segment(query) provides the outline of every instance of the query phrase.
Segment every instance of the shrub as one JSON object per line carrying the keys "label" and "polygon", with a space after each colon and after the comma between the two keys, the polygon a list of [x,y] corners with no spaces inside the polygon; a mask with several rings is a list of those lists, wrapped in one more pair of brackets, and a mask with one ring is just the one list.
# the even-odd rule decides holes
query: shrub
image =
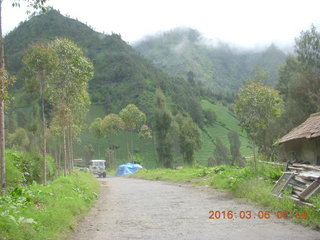
{"label": "shrub", "polygon": [[19,185],[26,181],[25,180],[24,175],[16,165],[12,158],[7,158],[6,161],[6,182],[8,187],[18,186]]}
{"label": "shrub", "polygon": [[[31,152],[23,152],[12,149],[6,150],[6,155],[7,163],[12,163],[23,176],[23,182],[28,184],[34,182],[32,181],[40,182],[42,177],[42,156],[36,153]],[[53,158],[49,155],[47,155],[47,179],[53,179],[56,175],[57,172],[55,163]],[[13,173],[9,174],[9,172],[6,174],[15,177],[17,173]],[[13,185],[16,186],[18,185]]]}

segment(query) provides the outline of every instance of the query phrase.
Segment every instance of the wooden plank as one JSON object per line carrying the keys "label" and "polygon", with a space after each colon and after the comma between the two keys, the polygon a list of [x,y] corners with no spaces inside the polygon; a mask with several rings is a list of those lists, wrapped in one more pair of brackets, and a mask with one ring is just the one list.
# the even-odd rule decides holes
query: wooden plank
{"label": "wooden plank", "polygon": [[310,197],[320,189],[320,179],[319,179],[315,181],[300,194],[299,197],[305,200],[309,199]]}
{"label": "wooden plank", "polygon": [[302,192],[306,189],[304,188],[302,188],[298,186],[292,185],[293,189],[296,191]]}
{"label": "wooden plank", "polygon": [[303,178],[306,179],[320,179],[320,171],[305,171],[303,172],[298,174],[298,176]]}
{"label": "wooden plank", "polygon": [[284,172],[283,174],[275,185],[271,191],[271,195],[272,194],[275,196],[279,197],[285,188],[286,188],[289,183],[291,179],[294,175],[294,173],[290,172]]}
{"label": "wooden plank", "polygon": [[290,170],[297,171],[301,172],[299,171],[303,171],[306,169],[294,167],[292,166],[288,166],[289,171]]}
{"label": "wooden plank", "polygon": [[299,196],[300,195],[302,191],[292,190],[292,194]]}
{"label": "wooden plank", "polygon": [[306,186],[306,184],[310,184],[311,182],[310,180],[310,182],[306,180],[303,180],[303,182],[296,179],[297,176],[295,176],[292,178],[291,179],[289,183],[292,185],[298,186],[302,188],[305,188]]}
{"label": "wooden plank", "polygon": [[298,181],[304,184],[309,184],[313,182],[300,177],[299,175],[296,175],[294,178],[295,181]]}
{"label": "wooden plank", "polygon": [[301,164],[295,163],[291,165],[294,167],[303,168],[309,170],[313,170],[320,171],[320,166],[311,165],[303,164]]}

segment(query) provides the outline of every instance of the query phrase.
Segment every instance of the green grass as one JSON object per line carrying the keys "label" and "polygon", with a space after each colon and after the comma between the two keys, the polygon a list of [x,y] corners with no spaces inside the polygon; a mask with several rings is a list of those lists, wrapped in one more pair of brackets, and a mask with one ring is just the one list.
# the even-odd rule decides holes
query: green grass
{"label": "green grass", "polygon": [[45,186],[37,184],[33,184],[27,188],[17,188],[10,190],[8,194],[0,197],[0,240],[27,240],[66,239],[78,220],[88,211],[96,199],[99,191],[99,183],[90,173],[74,172],[69,177],[61,177]]}
{"label": "green grass", "polygon": [[[153,180],[160,180],[174,182],[185,182],[192,183],[195,185],[209,185],[216,189],[227,190],[231,192],[236,197],[248,199],[269,211],[274,218],[276,218],[275,214],[279,211],[286,211],[290,213],[293,221],[317,228],[320,228],[320,193],[310,200],[315,205],[314,209],[310,207],[297,205],[294,201],[286,197],[280,199],[273,196],[270,192],[276,181],[281,175],[283,169],[273,166],[260,164],[256,172],[252,166],[244,168],[239,168],[228,166],[217,166],[209,168],[205,167],[185,168],[180,170],[164,169],[141,170],[130,176],[132,177]],[[298,219],[293,215],[298,211],[307,211],[307,218],[303,219]]]}
{"label": "green grass", "polygon": [[[242,131],[238,121],[230,112],[227,108],[221,104],[213,104],[206,100],[202,100],[201,103],[203,110],[211,110],[215,112],[217,117],[216,123],[211,126],[206,126],[205,128],[208,134],[201,130],[201,135],[203,144],[200,150],[196,151],[195,156],[196,162],[203,165],[207,165],[207,161],[209,157],[213,154],[215,147],[214,141],[216,137],[219,137],[225,145],[229,148],[228,132],[233,131],[238,132],[240,138],[241,144],[240,153],[241,151],[242,156],[248,156],[252,155],[252,151],[249,146],[250,146],[249,141],[247,137],[245,132]],[[209,138],[208,133],[210,136]]]}

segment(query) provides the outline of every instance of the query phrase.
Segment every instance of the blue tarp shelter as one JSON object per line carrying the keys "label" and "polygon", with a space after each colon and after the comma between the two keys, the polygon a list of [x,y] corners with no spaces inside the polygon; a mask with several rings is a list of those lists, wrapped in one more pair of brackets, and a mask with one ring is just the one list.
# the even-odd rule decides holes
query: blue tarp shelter
{"label": "blue tarp shelter", "polygon": [[121,176],[134,173],[135,172],[140,169],[142,169],[142,166],[138,164],[131,163],[127,163],[127,164],[120,165],[118,168],[118,170],[116,174],[116,176]]}

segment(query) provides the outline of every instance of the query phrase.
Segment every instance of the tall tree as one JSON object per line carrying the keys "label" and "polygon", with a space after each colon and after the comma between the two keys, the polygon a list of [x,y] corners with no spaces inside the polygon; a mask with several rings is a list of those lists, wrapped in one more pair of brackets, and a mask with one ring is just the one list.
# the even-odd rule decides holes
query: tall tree
{"label": "tall tree", "polygon": [[173,145],[172,140],[169,136],[169,134],[173,120],[171,113],[166,106],[165,97],[161,89],[159,87],[156,91],[155,113],[154,116],[154,128],[156,140],[156,148],[159,160],[159,167],[172,168],[173,156],[172,147]]}
{"label": "tall tree", "polygon": [[54,74],[57,69],[58,57],[53,49],[43,43],[39,43],[31,45],[27,51],[24,56],[23,62],[25,67],[25,71],[28,77],[34,79],[39,87],[40,91],[41,110],[42,126],[42,140],[43,144],[42,148],[43,154],[43,177],[42,182],[46,185],[46,160],[47,142],[47,138],[46,133],[47,123],[45,115],[45,95],[47,86],[47,82],[50,77]]}
{"label": "tall tree", "polygon": [[[0,0],[0,51],[1,57],[0,55],[1,60],[0,69],[0,149],[1,181],[1,187],[5,192],[6,184],[5,159],[5,136],[4,128],[5,130],[4,121],[4,104],[7,86],[8,79],[7,74],[5,68],[4,49],[4,45],[2,29],[2,4],[4,0]],[[29,8],[46,10],[44,6],[47,0],[25,0],[25,2],[27,2]],[[21,1],[15,0],[17,1],[12,1],[12,5],[15,6],[20,6],[19,3]]]}
{"label": "tall tree", "polygon": [[[119,115],[111,113],[106,116],[105,117],[103,120],[101,125],[102,131],[105,137],[109,137],[111,135],[116,135],[125,128],[125,124],[123,120]],[[108,165],[110,168],[114,168],[114,161],[116,157],[115,152],[116,154],[116,148],[112,147],[110,143],[108,149],[107,147],[108,161]]]}
{"label": "tall tree", "polygon": [[128,137],[127,140],[127,150],[128,158],[130,157],[130,153],[132,153],[133,149],[133,142],[132,135],[133,131],[139,131],[144,123],[146,122],[146,116],[137,106],[133,104],[129,104],[119,112],[119,115],[123,121],[126,130],[131,133],[131,151],[129,150]]}
{"label": "tall tree", "polygon": [[230,145],[230,151],[232,159],[232,165],[238,164],[239,167],[241,164],[241,156],[240,149],[241,143],[239,138],[239,134],[238,133],[234,131],[230,131],[228,134],[228,137]]}
{"label": "tall tree", "polygon": [[229,152],[228,148],[227,148],[219,137],[217,137],[216,140],[216,147],[214,151],[214,160],[217,165],[226,164],[230,164],[230,159]]}
{"label": "tall tree", "polygon": [[75,136],[74,132],[80,134],[80,131],[75,132],[74,129],[78,129],[83,125],[90,101],[88,90],[88,81],[92,79],[93,75],[93,65],[89,59],[85,57],[81,49],[73,42],[67,39],[60,39],[58,38],[50,43],[50,47],[52,47],[58,56],[59,60],[58,65],[58,70],[53,78],[51,78],[48,84],[49,98],[55,108],[60,120],[61,128],[64,141],[64,151],[65,167],[67,163],[70,170],[73,164],[72,155],[72,140]]}
{"label": "tall tree", "polygon": [[235,103],[235,111],[238,118],[241,126],[245,129],[253,144],[254,161],[256,167],[256,152],[255,148],[260,138],[264,138],[264,130],[268,127],[269,123],[275,119],[279,116],[281,112],[282,100],[279,95],[279,92],[275,90],[260,83],[254,81],[249,83],[245,87],[241,88],[238,94],[238,97]]}
{"label": "tall tree", "polygon": [[190,117],[186,118],[185,118],[181,124],[179,124],[179,139],[180,151],[183,156],[183,157],[185,164],[189,165],[193,165],[194,161],[194,154],[195,150],[200,149],[202,143],[201,140],[200,132],[198,127]]}
{"label": "tall tree", "polygon": [[103,119],[99,118],[94,119],[94,120],[90,125],[89,129],[92,134],[98,139],[98,143],[97,143],[99,159],[101,158],[100,155],[101,147],[99,143],[100,142],[99,139],[102,139],[104,137],[104,133],[102,129],[102,127]]}

